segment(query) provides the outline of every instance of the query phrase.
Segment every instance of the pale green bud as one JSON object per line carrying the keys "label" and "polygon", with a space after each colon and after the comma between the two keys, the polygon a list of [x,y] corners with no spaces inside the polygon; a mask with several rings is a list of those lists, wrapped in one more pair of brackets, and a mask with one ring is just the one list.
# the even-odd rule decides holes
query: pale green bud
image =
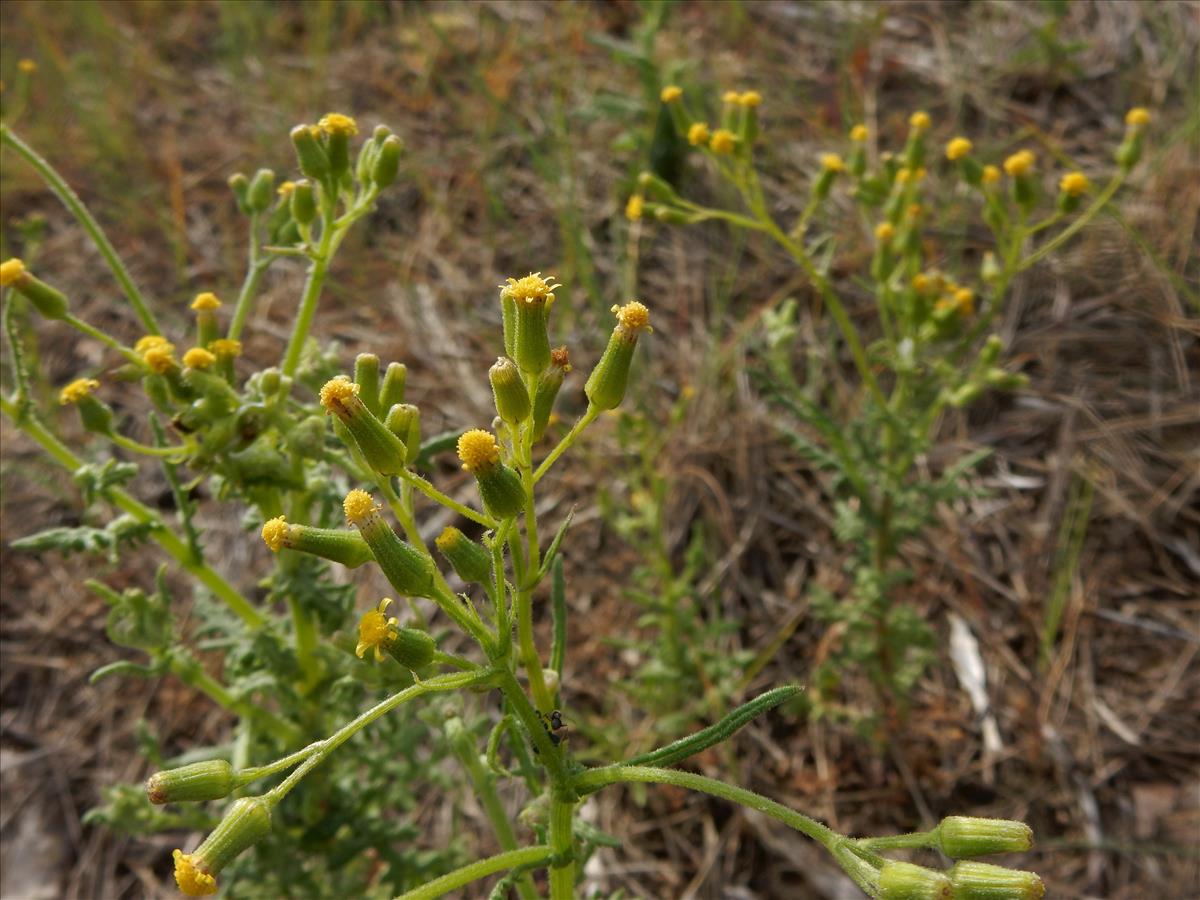
{"label": "pale green bud", "polygon": [[159,805],[171,802],[200,802],[224,798],[235,788],[233,768],[227,760],[209,760],[155,773],[149,778],[146,785],[147,796],[151,803]]}

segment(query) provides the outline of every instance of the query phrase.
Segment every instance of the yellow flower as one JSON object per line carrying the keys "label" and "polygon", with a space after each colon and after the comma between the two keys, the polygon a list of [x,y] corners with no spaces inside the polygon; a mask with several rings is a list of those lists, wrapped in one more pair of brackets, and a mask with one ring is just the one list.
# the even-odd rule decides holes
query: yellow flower
{"label": "yellow flower", "polygon": [[345,375],[339,375],[325,383],[319,393],[319,399],[322,406],[328,413],[344,414],[343,408],[348,401],[359,393],[360,386],[352,381]]}
{"label": "yellow flower", "polygon": [[215,894],[217,890],[216,877],[204,870],[203,863],[197,860],[190,854],[185,854],[177,848],[173,854],[175,865],[175,879],[180,890],[184,895],[193,897]]}
{"label": "yellow flower", "polygon": [[931,286],[931,280],[929,276],[924,273],[919,273],[912,278],[911,284],[914,290],[919,294],[923,294],[927,292]]}
{"label": "yellow flower", "polygon": [[989,185],[997,183],[1000,179],[1001,175],[1000,171],[995,165],[984,166],[981,178],[983,183]]}
{"label": "yellow flower", "polygon": [[18,63],[18,70],[25,74],[33,74],[38,68],[37,64],[33,59],[23,58]]}
{"label": "yellow flower", "polygon": [[726,129],[718,129],[712,135],[710,141],[710,147],[713,152],[721,154],[729,154],[733,152],[736,144],[736,137],[733,132]]}
{"label": "yellow flower", "polygon": [[722,99],[725,104],[735,105],[739,104],[741,96],[737,91],[730,90],[723,93]]}
{"label": "yellow flower", "polygon": [[974,309],[974,301],[975,297],[974,292],[969,288],[961,287],[955,290],[952,298],[955,309],[964,317],[972,314]]}
{"label": "yellow flower", "polygon": [[0,264],[0,286],[7,287],[21,280],[26,275],[26,268],[22,260],[14,257]]}
{"label": "yellow flower", "polygon": [[506,284],[500,286],[503,292],[512,300],[529,304],[544,302],[548,305],[553,303],[555,298],[553,291],[562,285],[553,283],[554,275],[543,279],[539,273],[532,273],[518,280],[509,276]]}
{"label": "yellow flower", "polygon": [[184,365],[192,369],[201,370],[207,369],[216,362],[216,358],[214,354],[200,347],[194,347],[185,352],[183,359]]}
{"label": "yellow flower", "polygon": [[895,182],[898,184],[906,184],[912,179],[912,170],[906,167],[898,169],[895,176]]}
{"label": "yellow flower", "polygon": [[671,103],[679,100],[682,96],[683,92],[680,87],[674,85],[670,85],[663,88],[660,94],[660,98],[663,103]]}
{"label": "yellow flower", "polygon": [[649,312],[647,307],[639,301],[632,300],[621,306],[613,306],[611,310],[616,317],[620,326],[628,332],[652,331],[649,322]]}
{"label": "yellow flower", "polygon": [[1035,156],[1030,150],[1021,150],[1005,159],[1003,166],[1005,173],[1014,178],[1026,175],[1032,170],[1035,160]]}
{"label": "yellow flower", "polygon": [[234,358],[240,356],[242,352],[242,345],[240,341],[232,339],[218,339],[211,342],[207,348],[219,358]]}
{"label": "yellow flower", "polygon": [[320,130],[330,135],[354,136],[358,134],[357,124],[353,118],[339,113],[331,112],[322,117],[318,124]]}
{"label": "yellow flower", "polygon": [[1143,107],[1136,107],[1129,110],[1126,115],[1125,120],[1128,125],[1140,127],[1149,124],[1151,117],[1149,110]]}
{"label": "yellow flower", "polygon": [[76,403],[88,396],[101,385],[98,380],[86,378],[80,378],[66,385],[60,392],[59,401],[61,405]]}
{"label": "yellow flower", "polygon": [[973,148],[972,141],[959,135],[947,143],[945,151],[946,158],[951,161],[956,161],[970,154]]}
{"label": "yellow flower", "polygon": [[1060,181],[1059,186],[1061,192],[1071,197],[1077,197],[1087,192],[1091,186],[1089,179],[1081,172],[1075,171],[1063,175]]}
{"label": "yellow flower", "polygon": [[692,146],[702,146],[708,143],[710,137],[710,133],[708,125],[702,122],[695,122],[689,128],[687,138],[689,142]]}
{"label": "yellow flower", "polygon": [[821,155],[820,160],[822,168],[826,171],[839,173],[845,171],[846,167],[844,162],[839,155],[831,153],[826,153]]}
{"label": "yellow flower", "polygon": [[343,508],[348,521],[352,524],[356,524],[374,515],[379,508],[374,503],[370,494],[360,489],[353,489],[344,497]]}
{"label": "yellow flower", "polygon": [[366,651],[373,648],[375,661],[379,662],[383,660],[382,648],[394,641],[398,634],[397,627],[399,620],[395,617],[387,617],[385,613],[388,606],[394,601],[390,598],[382,599],[375,609],[367,612],[360,619],[358,627],[359,638],[355,651],[357,657],[362,658]]}
{"label": "yellow flower", "polygon": [[269,520],[262,526],[261,535],[264,542],[272,552],[278,553],[286,544],[289,528],[283,515]]}
{"label": "yellow flower", "polygon": [[644,202],[642,195],[634,194],[629,197],[625,210],[626,217],[631,221],[640,220],[643,214]]}
{"label": "yellow flower", "polygon": [[911,128],[917,131],[923,131],[928,129],[932,123],[930,117],[925,111],[917,111],[911,115],[909,121]]}
{"label": "yellow flower", "polygon": [[861,124],[856,124],[849,132],[850,140],[856,143],[863,143],[868,139],[869,133],[865,125]]}
{"label": "yellow flower", "polygon": [[875,228],[875,235],[878,241],[882,243],[889,241],[894,237],[895,231],[894,226],[888,222],[881,222]]}
{"label": "yellow flower", "polygon": [[134,351],[139,354],[143,354],[149,350],[157,348],[169,347],[173,350],[173,346],[163,337],[159,335],[145,335],[137,341],[134,347]]}
{"label": "yellow flower", "polygon": [[748,107],[756,107],[760,105],[762,101],[762,97],[760,93],[754,90],[750,90],[742,93],[739,97],[738,102],[741,106]]}
{"label": "yellow flower", "polygon": [[221,308],[221,302],[215,294],[210,292],[205,292],[197,295],[191,305],[191,309],[195,311],[212,311]]}
{"label": "yellow flower", "polygon": [[466,432],[460,437],[457,443],[457,452],[462,464],[463,469],[472,472],[489,469],[497,465],[500,461],[500,450],[495,438],[490,432],[480,429],[474,429]]}
{"label": "yellow flower", "polygon": [[175,368],[176,364],[173,354],[174,350],[174,345],[164,341],[161,345],[152,346],[142,354],[143,360],[152,371],[159,374],[165,374]]}
{"label": "yellow flower", "polygon": [[290,197],[295,188],[295,182],[288,180],[286,180],[277,187],[277,195],[285,198]]}

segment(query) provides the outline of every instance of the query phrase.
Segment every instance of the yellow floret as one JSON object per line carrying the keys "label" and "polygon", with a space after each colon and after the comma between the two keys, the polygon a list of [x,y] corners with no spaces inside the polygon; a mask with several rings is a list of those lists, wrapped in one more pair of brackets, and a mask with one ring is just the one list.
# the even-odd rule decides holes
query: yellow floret
{"label": "yellow floret", "polygon": [[331,135],[342,135],[348,137],[358,134],[357,124],[353,118],[336,112],[331,112],[322,117],[318,124],[320,129],[324,132]]}
{"label": "yellow floret", "polygon": [[614,306],[611,310],[617,318],[620,326],[628,332],[649,331],[649,312],[647,307],[639,301],[632,300],[621,306]]}
{"label": "yellow floret", "polygon": [[466,432],[460,437],[457,443],[457,452],[465,470],[472,472],[489,469],[498,464],[500,460],[500,450],[495,438],[490,432],[480,429],[474,429]]}
{"label": "yellow floret", "polygon": [[18,61],[18,70],[25,74],[33,74],[37,69],[37,64],[33,59],[24,58]]}
{"label": "yellow floret", "polygon": [[742,93],[739,97],[738,101],[740,105],[747,107],[756,107],[760,105],[762,101],[762,97],[760,93],[754,90],[750,90]]}
{"label": "yellow floret", "polygon": [[192,369],[203,370],[208,368],[216,362],[216,358],[214,354],[200,347],[194,347],[185,352],[183,359],[184,365]]}
{"label": "yellow floret", "polygon": [[159,335],[145,335],[137,341],[134,347],[135,353],[142,354],[153,348],[171,347],[170,343],[163,337]]}
{"label": "yellow floret", "polygon": [[880,222],[875,229],[875,235],[878,241],[883,242],[889,241],[894,237],[895,229],[889,222]]}
{"label": "yellow floret", "polygon": [[506,284],[501,286],[503,292],[512,300],[529,304],[541,302],[551,304],[555,300],[553,291],[562,285],[553,283],[554,275],[543,279],[539,273],[532,273],[520,279],[508,278]]}
{"label": "yellow floret", "polygon": [[865,125],[861,124],[857,124],[850,130],[849,134],[850,140],[856,143],[863,143],[868,139],[869,133]]}
{"label": "yellow floret", "polygon": [[953,303],[958,312],[964,316],[970,315],[974,309],[975,294],[970,288],[962,287],[955,290],[953,297]]}
{"label": "yellow floret", "polygon": [[921,131],[927,130],[931,124],[930,116],[925,111],[917,111],[910,116],[909,123],[914,130]]}
{"label": "yellow floret", "polygon": [[969,139],[959,136],[948,142],[945,151],[946,158],[951,161],[956,161],[970,154],[973,148],[973,144]]}
{"label": "yellow floret", "polygon": [[357,524],[373,515],[378,508],[374,503],[370,494],[360,489],[353,489],[346,496],[343,503],[343,508],[348,521],[353,524]]}
{"label": "yellow floret", "polygon": [[232,339],[218,339],[213,341],[209,344],[208,349],[218,357],[223,358],[234,358],[240,356],[242,352],[242,345],[240,341]]}
{"label": "yellow floret", "polygon": [[158,374],[164,374],[175,368],[176,364],[173,354],[174,346],[167,341],[161,345],[153,346],[142,354],[143,360],[150,369]]}
{"label": "yellow floret", "polygon": [[222,306],[219,299],[214,293],[208,292],[197,294],[191,305],[191,309],[195,311],[209,311],[218,309]]}
{"label": "yellow floret", "polygon": [[1035,156],[1030,150],[1021,150],[1005,159],[1003,166],[1005,173],[1014,178],[1026,175],[1032,170],[1035,160]]}
{"label": "yellow floret", "polygon": [[66,385],[60,392],[59,401],[61,405],[76,403],[88,396],[101,385],[98,380],[87,378],[80,378]]}
{"label": "yellow floret", "polygon": [[999,169],[993,165],[984,166],[981,178],[984,184],[995,184],[1000,180],[1001,174]]}
{"label": "yellow floret", "polygon": [[643,214],[644,202],[642,195],[635,194],[630,196],[625,209],[626,218],[632,221],[640,220]]}
{"label": "yellow floret", "polygon": [[1063,175],[1059,183],[1060,191],[1068,196],[1075,197],[1079,196],[1087,192],[1091,186],[1089,179],[1081,172],[1075,171]]}
{"label": "yellow floret", "polygon": [[277,195],[284,198],[290,197],[295,188],[295,182],[288,180],[286,180],[277,187]]}
{"label": "yellow floret", "polygon": [[839,155],[831,153],[827,153],[820,156],[820,160],[823,170],[840,173],[845,171],[846,167],[844,162]]}
{"label": "yellow floret", "polygon": [[204,870],[190,854],[185,854],[177,848],[173,854],[175,865],[175,878],[180,891],[187,896],[203,896],[215,894],[217,890],[216,878]]}
{"label": "yellow floret", "polygon": [[1129,110],[1126,115],[1125,120],[1128,125],[1135,126],[1146,126],[1151,120],[1151,116],[1149,110],[1143,107],[1136,107]]}
{"label": "yellow floret", "polygon": [[735,105],[739,104],[741,96],[739,92],[730,90],[723,93],[722,98],[723,102],[727,104]]}
{"label": "yellow floret", "polygon": [[285,547],[289,531],[289,527],[286,523],[284,515],[269,520],[262,526],[261,533],[262,539],[272,552],[278,552]]}
{"label": "yellow floret", "polygon": [[7,260],[0,265],[0,286],[6,287],[11,285],[22,279],[26,273],[26,268],[22,260],[14,257]]}
{"label": "yellow floret", "polygon": [[683,92],[680,87],[674,85],[670,85],[663,88],[660,94],[660,98],[663,103],[671,103],[679,100],[682,96]]}
{"label": "yellow floret", "polygon": [[720,154],[729,154],[734,151],[736,144],[736,137],[733,132],[727,129],[718,129],[712,135],[710,141],[710,149],[714,152]]}
{"label": "yellow floret", "polygon": [[359,623],[359,639],[355,651],[357,657],[362,658],[368,649],[373,649],[376,662],[383,660],[382,648],[391,643],[397,636],[396,628],[399,620],[395,617],[387,617],[385,613],[388,606],[394,601],[390,598],[384,598],[374,610],[370,610],[361,617]]}
{"label": "yellow floret", "polygon": [[692,146],[702,146],[708,143],[710,136],[710,131],[708,125],[702,122],[695,122],[689,128],[687,138],[689,142]]}
{"label": "yellow floret", "polygon": [[913,277],[911,283],[914,290],[919,294],[923,294],[927,292],[931,286],[931,280],[927,274],[919,273]]}
{"label": "yellow floret", "polygon": [[319,392],[319,397],[322,407],[329,413],[335,413],[339,415],[346,415],[346,403],[359,393],[359,385],[353,382],[345,375],[340,375],[326,382]]}

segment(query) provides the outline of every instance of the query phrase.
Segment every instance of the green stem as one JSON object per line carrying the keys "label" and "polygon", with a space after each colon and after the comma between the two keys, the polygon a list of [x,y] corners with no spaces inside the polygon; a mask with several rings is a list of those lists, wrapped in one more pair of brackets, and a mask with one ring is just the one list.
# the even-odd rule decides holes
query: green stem
{"label": "green stem", "polygon": [[538,467],[534,473],[533,480],[535,485],[546,473],[558,458],[572,446],[576,440],[583,432],[600,414],[601,410],[589,405],[587,411],[575,424],[570,431],[549,454]]}
{"label": "green stem", "polygon": [[499,872],[520,867],[533,867],[548,860],[554,855],[554,851],[546,845],[536,845],[531,847],[505,852],[464,866],[399,896],[396,900],[433,900],[473,882]]}
{"label": "green stem", "polygon": [[249,248],[249,260],[245,277],[235,305],[234,313],[226,337],[236,340],[240,338],[247,319],[254,306],[254,302],[262,276],[272,260],[261,260],[259,254],[258,214],[252,214],[250,221]]}
{"label": "green stem", "polygon": [[136,453],[148,456],[167,458],[185,456],[190,452],[191,448],[184,446],[155,447],[135,441],[115,432],[105,435],[117,446]]}
{"label": "green stem", "polygon": [[206,672],[194,661],[183,663],[173,659],[170,666],[172,672],[185,683],[203,693],[223,708],[253,722],[257,722],[284,739],[295,740],[300,734],[295,726],[281,719],[273,713],[235,697],[222,685]]}
{"label": "green stem", "polygon": [[1124,181],[1125,175],[1124,170],[1119,170],[1087,209],[1077,217],[1073,223],[1029,256],[1019,262],[1014,272],[1019,273],[1029,268],[1047,256],[1085,227],[1114,195]]}
{"label": "green stem", "polygon": [[282,366],[283,374],[292,378],[298,368],[305,343],[314,318],[317,305],[328,270],[328,252],[332,232],[328,231],[323,234],[317,257],[311,263],[292,334],[288,344]]}
{"label": "green stem", "polygon": [[934,846],[936,842],[936,832],[930,831],[899,835],[860,839],[855,842],[861,848],[871,851],[902,849],[920,849]]}
{"label": "green stem", "polygon": [[574,838],[573,827],[573,818],[576,801],[572,798],[561,798],[554,796],[551,804],[549,830],[549,843],[554,852],[554,861],[550,869],[550,892],[551,900],[571,900],[574,896],[575,868],[573,857]]}
{"label": "green stem", "polygon": [[99,341],[120,353],[128,361],[140,367],[143,363],[142,358],[131,349],[123,345],[109,335],[71,314],[67,313],[63,317],[63,321],[85,334]]}
{"label": "green stem", "polygon": [[446,507],[458,513],[468,519],[488,529],[496,528],[499,523],[490,517],[471,508],[455,500],[434,487],[429,481],[407,469],[402,469],[398,476],[437,503]]}
{"label": "green stem", "polygon": [[0,125],[0,140],[14,149],[36,170],[52,191],[81,224],[103,257],[147,331],[152,334],[161,334],[156,320],[142,295],[134,283],[120,258],[101,227],[81,200],[52,166],[5,125]]}
{"label": "green stem", "polygon": [[[113,504],[139,521],[156,526],[149,534],[164,550],[223,602],[251,628],[259,628],[266,624],[265,618],[231,585],[219,574],[205,563],[197,561],[185,542],[169,529],[164,520],[127,493],[117,488],[107,488],[103,495]],[[0,397],[0,412],[9,417],[15,425],[41,446],[48,456],[60,465],[74,473],[84,463],[38,422],[29,416],[21,417],[13,403],[8,398]]]}

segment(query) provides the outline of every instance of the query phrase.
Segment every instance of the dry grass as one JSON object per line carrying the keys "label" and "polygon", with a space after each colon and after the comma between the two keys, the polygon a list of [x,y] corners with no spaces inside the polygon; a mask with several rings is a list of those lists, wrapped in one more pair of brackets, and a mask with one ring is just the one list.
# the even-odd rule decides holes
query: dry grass
{"label": "dry grass", "polygon": [[[911,725],[886,754],[844,729],[775,715],[738,736],[734,753],[701,764],[849,830],[883,832],[962,810],[1026,817],[1041,843],[1022,863],[1043,873],[1054,897],[1181,898],[1199,893],[1200,632],[1200,428],[1196,237],[1200,200],[1195,91],[1200,5],[1073,3],[1057,38],[1083,44],[1066,64],[1038,56],[1032,32],[1045,16],[1030,4],[686,5],[674,11],[657,47],[665,59],[690,59],[697,82],[765,85],[772,193],[785,205],[792,186],[860,104],[883,134],[917,106],[969,128],[994,155],[1019,135],[1102,169],[1122,110],[1136,101],[1162,110],[1156,147],[1127,191],[1123,225],[1108,220],[1018,285],[1002,330],[1032,385],[946,422],[932,468],[980,445],[995,452],[978,476],[986,497],[946,510],[940,533],[904,551],[917,575],[909,597],[947,639],[955,615],[979,642],[999,744],[990,748],[946,650],[918,693]],[[533,267],[577,285],[590,270],[607,303],[619,299],[626,274],[619,185],[635,163],[611,148],[622,124],[587,114],[599,89],[636,94],[635,74],[586,39],[594,30],[621,37],[637,16],[634,5],[305,6],[254,14],[240,4],[174,6],[7,3],[1,21],[6,77],[17,54],[41,63],[23,130],[101,214],[140,283],[182,322],[183,300],[201,288],[232,294],[240,277],[240,230],[222,181],[233,168],[287,167],[286,127],[335,107],[393,125],[411,147],[413,181],[382,204],[374,229],[347,247],[318,325],[320,335],[406,361],[431,429],[489,419],[482,373],[493,352],[493,284]],[[698,395],[660,462],[677,477],[670,513],[679,552],[698,520],[717,538],[707,585],[750,647],[764,646],[784,621],[797,630],[756,684],[805,679],[832,639],[804,614],[806,585],[837,578],[841,556],[812,473],[778,439],[745,373],[752,320],[769,303],[808,292],[770,247],[751,241],[731,260],[726,232],[660,230],[642,242],[638,291],[654,302],[657,323],[643,408],[659,416],[687,383]],[[87,673],[118,655],[103,637],[102,606],[79,588],[96,564],[5,552],[3,564],[0,784],[4,898],[162,896],[166,840],[131,842],[77,823],[104,785],[142,776],[133,730],[143,717],[173,750],[221,734],[222,718],[172,682],[86,685]],[[620,792],[601,795],[587,815],[631,843],[600,855],[589,872],[596,885],[642,897],[844,897],[846,882],[800,838],[706,798],[652,789],[641,807]],[[567,562],[574,620],[566,693],[574,716],[608,716],[636,735],[640,716],[604,685],[628,672],[597,637],[634,627],[621,580],[635,559],[596,515],[590,491],[597,470],[620,492],[622,462],[604,428],[557,482],[556,500],[583,504]],[[18,218],[39,211],[49,224],[39,257],[90,321],[134,338],[137,327],[75,225],[14,159],[3,170],[5,256]],[[75,519],[76,496],[4,423],[4,539]],[[1058,536],[1079,479],[1095,487],[1082,554],[1066,586],[1061,633],[1044,674],[1037,665],[1045,605],[1059,575]],[[285,340],[301,275],[280,269],[270,279],[248,357],[272,363]],[[94,345],[45,327],[41,360],[52,386],[103,359]],[[595,309],[578,290],[568,343],[581,363],[599,353]],[[231,520],[211,520],[231,572],[261,563]],[[157,558],[101,572],[113,584],[148,582]],[[426,840],[435,845],[453,824],[430,810]]]}

